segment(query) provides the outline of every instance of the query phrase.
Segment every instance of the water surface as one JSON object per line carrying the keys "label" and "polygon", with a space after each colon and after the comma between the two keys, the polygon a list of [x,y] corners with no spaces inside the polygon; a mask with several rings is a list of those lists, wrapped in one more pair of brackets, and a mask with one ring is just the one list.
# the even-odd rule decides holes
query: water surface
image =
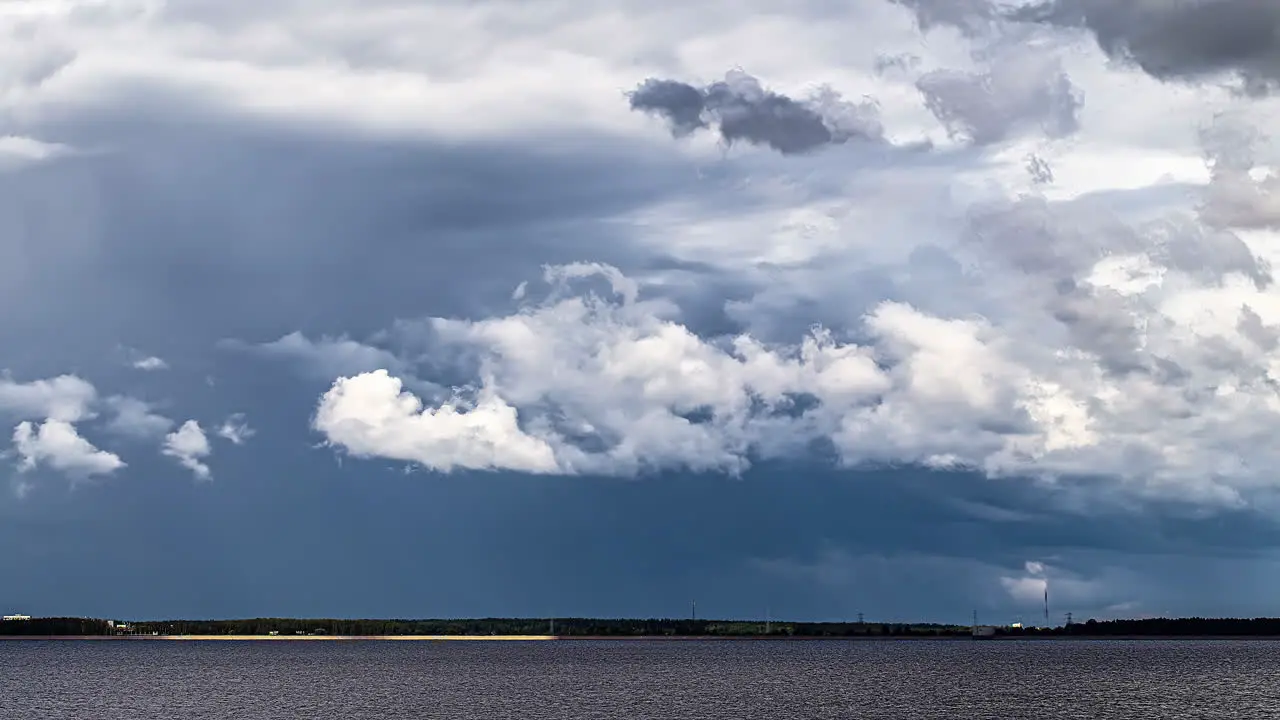
{"label": "water surface", "polygon": [[496,718],[636,720],[649,718],[790,720],[802,718],[953,719],[1004,718],[1280,718],[1280,642],[1259,641],[788,641],[706,642],[616,641],[511,643],[50,641],[0,641],[0,719],[128,720],[206,718],[276,719]]}

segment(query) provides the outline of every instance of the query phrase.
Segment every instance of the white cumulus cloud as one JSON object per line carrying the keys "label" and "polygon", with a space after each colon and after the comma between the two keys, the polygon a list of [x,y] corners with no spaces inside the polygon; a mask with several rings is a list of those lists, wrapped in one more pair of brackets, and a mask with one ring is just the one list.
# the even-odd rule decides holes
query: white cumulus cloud
{"label": "white cumulus cloud", "polygon": [[91,383],[74,375],[61,375],[55,377],[27,382],[18,382],[7,376],[0,376],[0,412],[26,419],[49,418],[71,423],[90,417],[92,406],[97,399],[97,391]]}
{"label": "white cumulus cloud", "polygon": [[176,430],[166,435],[162,449],[162,454],[175,459],[184,467],[192,471],[198,480],[211,480],[211,469],[202,460],[212,453],[207,437],[198,422],[194,420],[187,420]]}
{"label": "white cumulus cloud", "polygon": [[80,435],[71,423],[57,419],[49,419],[38,425],[25,421],[16,426],[13,435],[14,449],[20,458],[19,469],[27,471],[43,465],[75,477],[110,474],[126,465],[116,454],[100,450]]}
{"label": "white cumulus cloud", "polygon": [[[703,339],[679,321],[679,310],[665,301],[638,301],[634,290],[610,299],[558,289],[513,314],[481,320],[433,319],[431,337],[442,348],[466,348],[475,359],[476,387],[438,407],[425,407],[385,371],[340,379],[324,398],[315,428],[358,455],[384,456],[444,469],[456,466],[549,472],[630,474],[657,467],[739,472],[757,457],[804,453],[813,441],[829,442],[846,464],[895,463],[978,469],[993,475],[1111,476],[1149,492],[1170,492],[1220,502],[1238,502],[1237,490],[1267,481],[1264,469],[1280,458],[1268,444],[1251,441],[1261,422],[1276,424],[1280,409],[1262,375],[1247,375],[1226,359],[1262,361],[1267,352],[1239,328],[1244,302],[1270,308],[1262,293],[1268,285],[1247,253],[1232,256],[1228,245],[1207,264],[1184,259],[1177,235],[1162,235],[1161,245],[1138,253],[1180,278],[1179,292],[1167,295],[1169,281],[1124,295],[1089,277],[1110,259],[1077,246],[1031,248],[1000,245],[999,232],[1018,232],[1024,210],[1014,207],[981,238],[991,257],[1024,265],[1030,278],[1064,270],[1078,277],[994,317],[927,312],[906,302],[883,301],[849,322],[845,337],[818,328],[794,344],[768,344],[748,334]],[[1185,282],[1224,282],[1224,290],[1192,290]],[[1150,312],[1154,302],[1161,308],[1140,326],[1133,312]],[[1253,414],[1259,422],[1240,425],[1225,420]],[[1258,312],[1256,335],[1273,323]],[[1195,387],[1218,388],[1192,395]]]}
{"label": "white cumulus cloud", "polygon": [[132,367],[139,370],[148,371],[155,371],[168,369],[169,365],[165,360],[156,356],[148,356],[137,359],[132,363]]}
{"label": "white cumulus cloud", "polygon": [[244,415],[240,413],[235,413],[226,418],[217,430],[217,435],[237,445],[241,445],[256,434],[255,430],[248,425]]}
{"label": "white cumulus cloud", "polygon": [[560,469],[551,447],[545,442],[523,432],[517,424],[517,410],[491,393],[481,392],[475,403],[462,408],[457,403],[424,409],[418,398],[402,390],[402,383],[383,369],[347,378],[339,378],[321,400],[312,425],[331,442],[356,456],[376,456],[417,463],[429,468],[447,472],[456,469],[505,469],[537,473],[555,472]]}

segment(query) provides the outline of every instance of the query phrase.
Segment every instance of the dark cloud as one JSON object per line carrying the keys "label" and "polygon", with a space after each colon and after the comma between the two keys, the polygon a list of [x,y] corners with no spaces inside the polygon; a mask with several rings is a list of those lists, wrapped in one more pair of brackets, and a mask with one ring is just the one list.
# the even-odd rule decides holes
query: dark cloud
{"label": "dark cloud", "polygon": [[871,102],[856,104],[846,100],[833,90],[824,89],[801,101],[765,89],[758,79],[742,71],[730,71],[724,79],[701,88],[680,81],[650,78],[641,83],[629,96],[632,109],[659,115],[668,121],[675,136],[685,136],[698,130],[715,128],[726,145],[744,141],[751,144],[767,146],[785,155],[805,153],[829,145],[841,144],[853,139],[882,142],[885,135],[875,107]]}
{"label": "dark cloud", "polygon": [[873,70],[878,74],[887,74],[893,72],[910,72],[919,67],[921,60],[919,56],[909,53],[890,54],[879,55],[873,63]]}
{"label": "dark cloud", "polygon": [[707,108],[706,97],[699,89],[682,82],[650,78],[645,81],[630,96],[632,109],[647,111],[661,115],[670,121],[673,133],[679,136],[684,136],[697,130],[707,128],[708,124],[703,115]]}
{"label": "dark cloud", "polygon": [[1082,285],[1071,279],[1064,279],[1056,284],[1057,295],[1050,301],[1049,307],[1055,320],[1062,324],[1072,345],[1096,356],[1101,367],[1110,372],[1122,374],[1147,370],[1148,364],[1141,350],[1142,337],[1128,300],[1111,288]]}
{"label": "dark cloud", "polygon": [[1255,178],[1258,169],[1257,148],[1265,139],[1258,129],[1236,117],[1221,115],[1200,132],[1200,140],[1211,175],[1200,210],[1201,217],[1210,227],[1249,229],[1280,227],[1280,179],[1271,171]]}
{"label": "dark cloud", "polygon": [[1153,230],[1163,235],[1164,243],[1150,255],[1154,261],[1190,274],[1205,282],[1220,282],[1227,274],[1238,273],[1249,278],[1259,290],[1265,290],[1273,283],[1271,264],[1264,258],[1259,257],[1237,234],[1178,219],[1171,219],[1156,226]]}
{"label": "dark cloud", "polygon": [[1275,350],[1280,344],[1280,328],[1265,324],[1260,315],[1248,305],[1244,305],[1241,309],[1240,316],[1237,323],[1237,327],[1242,334],[1253,342],[1261,349],[1268,352]]}
{"label": "dark cloud", "polygon": [[515,285],[541,274],[541,266],[590,258],[629,268],[653,255],[621,240],[631,229],[624,223],[599,222],[699,188],[700,203],[737,203],[734,174],[701,178],[675,156],[658,156],[579,136],[568,144],[491,141],[438,143],[422,140],[371,140],[324,133],[296,133],[265,126],[174,118],[70,123],[46,129],[49,136],[75,146],[111,148],[0,175],[0,303],[25,309],[0,318],[6,366],[35,373],[89,366],[119,344],[146,348],[176,365],[204,357],[217,339],[271,340],[299,330],[312,336],[373,331],[398,318],[428,314],[475,316],[506,308]]}
{"label": "dark cloud", "polygon": [[[973,51],[973,58],[986,66],[980,71],[938,69],[921,74],[915,83],[928,109],[944,126],[951,136],[964,138],[979,146],[1000,142],[1023,132],[1039,130],[1050,137],[1065,137],[1079,129],[1079,113],[1083,105],[1083,95],[1052,54],[1032,48],[1031,28],[1002,23],[999,36],[992,36]],[[935,27],[951,27],[968,36],[990,35],[1001,18],[995,4],[988,0],[889,0],[912,11],[921,30],[927,32]],[[876,72],[908,69],[900,60],[880,58],[875,65]]]}
{"label": "dark cloud", "polygon": [[1255,94],[1274,90],[1280,83],[1280,4],[1258,0],[1050,0],[1028,7],[1020,8],[1010,14],[1011,19],[1071,27],[1083,27],[1091,31],[1102,49],[1110,56],[1133,62],[1149,75],[1166,80],[1198,80],[1226,72],[1238,73],[1247,91]]}
{"label": "dark cloud", "polygon": [[935,27],[946,26],[953,27],[967,35],[976,35],[988,27],[996,15],[994,8],[988,0],[889,0],[894,4],[902,6],[912,11],[920,30],[927,32]]}
{"label": "dark cloud", "polygon": [[929,110],[945,126],[951,137],[963,137],[977,145],[988,145],[1000,142],[1027,131],[1039,131],[1054,139],[1074,134],[1079,128],[1078,116],[1083,104],[1083,95],[1054,58],[1039,54],[1019,55],[996,55],[985,72],[937,70],[921,75],[916,84]]}
{"label": "dark cloud", "polygon": [[1085,29],[1092,33],[1100,48],[1111,58],[1133,63],[1148,74],[1159,79],[1197,82],[1225,73],[1236,73],[1243,82],[1243,90],[1252,94],[1264,94],[1280,87],[1280,4],[1259,0],[1043,0],[1002,12],[992,0],[888,0],[911,10],[920,29],[927,32],[936,27],[951,27],[968,36],[979,36],[991,30],[999,20]]}
{"label": "dark cloud", "polygon": [[1033,153],[1026,158],[1026,169],[1034,184],[1040,185],[1053,183],[1055,178],[1051,165],[1043,158]]}

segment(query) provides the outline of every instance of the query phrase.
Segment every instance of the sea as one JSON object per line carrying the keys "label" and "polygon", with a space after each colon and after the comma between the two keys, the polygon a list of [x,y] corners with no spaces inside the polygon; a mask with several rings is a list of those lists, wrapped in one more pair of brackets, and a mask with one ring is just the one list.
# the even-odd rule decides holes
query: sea
{"label": "sea", "polygon": [[805,641],[623,641],[481,642],[297,641],[253,642],[148,640],[144,641],[0,641],[0,716],[3,720],[366,719],[390,718],[601,720],[679,719],[784,720],[816,718],[936,719],[1280,718],[1280,641],[1191,640]]}

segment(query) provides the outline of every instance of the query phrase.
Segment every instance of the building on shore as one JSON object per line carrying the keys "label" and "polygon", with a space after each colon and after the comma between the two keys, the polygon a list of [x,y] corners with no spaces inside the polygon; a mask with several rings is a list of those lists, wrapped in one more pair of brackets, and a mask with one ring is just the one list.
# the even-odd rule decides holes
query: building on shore
{"label": "building on shore", "polygon": [[19,614],[15,614],[11,615],[5,615],[0,618],[0,620],[5,621],[27,621],[31,620],[31,616],[27,615]]}

